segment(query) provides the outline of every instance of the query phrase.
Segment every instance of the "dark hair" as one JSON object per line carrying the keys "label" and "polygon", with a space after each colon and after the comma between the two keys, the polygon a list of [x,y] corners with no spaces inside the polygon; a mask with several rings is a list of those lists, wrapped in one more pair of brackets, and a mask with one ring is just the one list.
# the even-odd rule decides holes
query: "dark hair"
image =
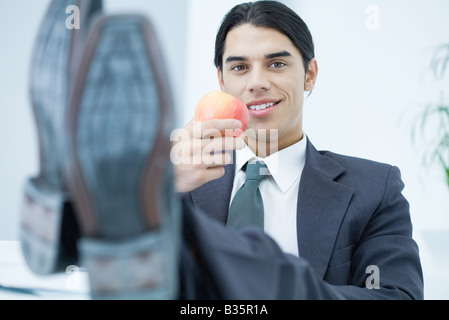
{"label": "dark hair", "polygon": [[310,60],[314,57],[314,46],[312,36],[305,22],[291,9],[282,3],[275,1],[258,1],[256,2],[250,2],[237,5],[226,14],[222,22],[216,37],[214,62],[216,67],[222,69],[223,65],[223,56],[226,37],[229,31],[243,24],[248,23],[258,27],[266,27],[275,29],[287,36],[301,53],[304,65],[304,69],[307,71]]}

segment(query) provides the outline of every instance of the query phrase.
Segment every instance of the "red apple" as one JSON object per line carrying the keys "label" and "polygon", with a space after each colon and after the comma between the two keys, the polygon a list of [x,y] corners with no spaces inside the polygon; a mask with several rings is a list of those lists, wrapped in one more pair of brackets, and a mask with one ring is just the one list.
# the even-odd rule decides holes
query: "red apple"
{"label": "red apple", "polygon": [[234,131],[233,136],[240,136],[245,131],[249,118],[249,113],[245,103],[229,94],[219,91],[215,91],[207,94],[199,101],[195,111],[195,120],[200,121],[215,119],[237,119],[242,123],[242,127],[239,129]]}

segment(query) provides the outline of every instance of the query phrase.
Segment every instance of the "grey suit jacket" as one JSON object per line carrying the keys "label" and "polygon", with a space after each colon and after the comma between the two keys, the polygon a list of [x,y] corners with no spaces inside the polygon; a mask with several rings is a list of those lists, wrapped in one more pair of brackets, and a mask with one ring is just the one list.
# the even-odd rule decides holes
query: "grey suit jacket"
{"label": "grey suit jacket", "polygon": [[[319,285],[320,292],[327,290],[329,295],[312,295],[312,297],[376,298],[423,298],[423,280],[418,248],[412,237],[412,228],[408,203],[401,193],[404,185],[401,179],[399,169],[393,166],[363,159],[345,156],[326,151],[317,151],[309,140],[306,151],[306,160],[300,182],[297,209],[297,236],[300,259],[306,261],[316,278],[311,286]],[[233,164],[225,167],[226,172],[223,177],[208,183],[190,193],[192,205],[219,222],[225,224],[227,216],[235,169]],[[379,272],[380,289],[366,287],[366,280],[375,266]],[[310,292],[319,289],[310,287]]]}

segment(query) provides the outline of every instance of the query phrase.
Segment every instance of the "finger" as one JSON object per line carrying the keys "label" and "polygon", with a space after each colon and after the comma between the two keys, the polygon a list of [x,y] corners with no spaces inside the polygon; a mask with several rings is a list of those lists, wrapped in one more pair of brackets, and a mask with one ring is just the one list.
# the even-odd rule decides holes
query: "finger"
{"label": "finger", "polygon": [[201,146],[202,152],[216,153],[229,150],[238,150],[243,149],[246,145],[243,139],[229,136],[221,136],[210,140],[204,139],[197,141],[201,141]]}
{"label": "finger", "polygon": [[205,169],[211,167],[222,166],[228,164],[230,164],[232,160],[232,155],[226,155],[225,152],[215,153],[209,153],[205,152],[207,153],[195,154],[189,159],[188,158],[188,163],[184,163],[186,164],[190,164],[199,168]]}
{"label": "finger", "polygon": [[206,152],[193,154],[190,158],[184,158],[183,164],[187,165],[191,165],[198,168],[205,168],[228,165],[232,163],[233,159],[233,151],[224,151],[220,152],[212,153],[205,151]]}
{"label": "finger", "polygon": [[239,120],[231,119],[214,119],[210,120],[200,121],[194,121],[191,125],[191,131],[193,138],[201,139],[202,138],[218,137],[222,135],[222,132],[231,131],[241,128],[242,124]]}
{"label": "finger", "polygon": [[228,151],[229,152],[209,153],[204,153],[202,156],[202,160],[203,166],[209,168],[220,167],[233,163],[233,158],[232,153]]}
{"label": "finger", "polygon": [[187,166],[190,169],[186,170],[186,166],[182,166],[179,167],[175,166],[175,173],[176,177],[175,182],[175,187],[178,192],[189,192],[195,189],[208,182],[222,177],[225,173],[225,169],[221,166],[206,168],[194,166],[193,165],[194,170],[191,170],[193,166]]}
{"label": "finger", "polygon": [[194,118],[193,118],[182,128],[189,131],[190,133],[192,130],[193,125],[197,122],[197,120],[196,122]]}

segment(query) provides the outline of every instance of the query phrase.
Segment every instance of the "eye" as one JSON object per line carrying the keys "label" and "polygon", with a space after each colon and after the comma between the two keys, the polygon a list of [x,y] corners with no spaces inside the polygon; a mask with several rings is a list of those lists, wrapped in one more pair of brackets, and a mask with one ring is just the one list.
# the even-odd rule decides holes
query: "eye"
{"label": "eye", "polygon": [[286,64],[282,62],[274,62],[270,64],[269,67],[276,68],[281,68],[285,66]]}
{"label": "eye", "polygon": [[237,65],[235,66],[234,66],[230,69],[237,72],[240,72],[245,70],[248,68],[244,65]]}

